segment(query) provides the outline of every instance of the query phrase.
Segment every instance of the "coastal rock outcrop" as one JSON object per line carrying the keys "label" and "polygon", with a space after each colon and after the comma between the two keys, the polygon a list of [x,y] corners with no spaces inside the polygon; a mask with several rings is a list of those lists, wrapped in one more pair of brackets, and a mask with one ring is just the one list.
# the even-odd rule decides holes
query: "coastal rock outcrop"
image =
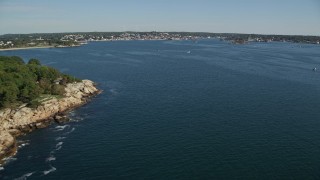
{"label": "coastal rock outcrop", "polygon": [[36,108],[30,108],[23,105],[16,109],[6,109],[0,110],[0,165],[3,158],[14,153],[15,145],[15,137],[25,133],[30,132],[35,129],[41,128],[45,127],[54,121],[59,122],[65,121],[66,117],[63,113],[68,110],[80,106],[84,104],[88,101],[88,98],[97,94],[100,92],[95,86],[93,82],[89,80],[82,80],[82,82],[72,83],[67,84],[65,88],[65,97],[59,98],[53,96],[42,100],[41,104]]}

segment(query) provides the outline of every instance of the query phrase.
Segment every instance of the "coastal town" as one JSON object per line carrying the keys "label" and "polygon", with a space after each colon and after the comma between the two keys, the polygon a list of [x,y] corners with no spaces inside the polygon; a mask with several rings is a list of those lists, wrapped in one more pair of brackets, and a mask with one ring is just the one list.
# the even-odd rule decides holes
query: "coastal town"
{"label": "coastal town", "polygon": [[303,36],[281,35],[269,35],[247,34],[221,33],[186,32],[158,32],[154,31],[152,32],[90,32],[68,33],[48,33],[26,34],[10,34],[0,35],[0,49],[25,48],[57,47],[74,47],[86,44],[91,41],[117,41],[140,40],[190,40],[209,39],[213,38],[222,40],[223,41],[227,41],[234,44],[244,44],[252,42],[290,42],[297,43],[316,44],[320,44],[320,36]]}
{"label": "coastal town", "polygon": [[189,35],[191,36],[186,36],[179,34],[159,33],[154,32],[148,33],[130,33],[126,32],[118,35],[112,35],[106,36],[102,35],[86,34],[85,35],[79,34],[72,34],[63,36],[60,40],[63,41],[73,41],[77,42],[94,41],[110,41],[129,40],[187,40],[203,38],[200,36],[195,36]]}

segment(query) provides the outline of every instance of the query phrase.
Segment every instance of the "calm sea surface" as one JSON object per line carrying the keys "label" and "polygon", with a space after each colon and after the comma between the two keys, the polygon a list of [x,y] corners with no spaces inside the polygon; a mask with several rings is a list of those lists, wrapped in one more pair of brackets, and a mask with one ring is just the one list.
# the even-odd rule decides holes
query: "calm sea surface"
{"label": "calm sea surface", "polygon": [[80,78],[94,80],[104,92],[95,98],[88,104],[71,112],[72,122],[65,125],[54,125],[34,132],[19,139],[21,146],[18,153],[0,172],[0,179],[96,179],[285,179],[320,179],[320,71],[311,71],[315,67],[320,69],[320,45],[314,45],[283,43],[253,43],[245,45],[234,45],[216,40],[203,40],[198,42],[188,41],[139,41],[95,42],[76,48],[37,49],[0,52],[0,55],[18,55],[25,59],[38,58],[43,64],[57,68],[61,71]]}

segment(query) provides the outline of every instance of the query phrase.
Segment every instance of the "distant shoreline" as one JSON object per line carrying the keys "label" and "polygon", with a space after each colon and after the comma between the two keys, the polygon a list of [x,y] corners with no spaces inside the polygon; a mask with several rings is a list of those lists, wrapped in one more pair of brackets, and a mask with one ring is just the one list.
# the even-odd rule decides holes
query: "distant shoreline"
{"label": "distant shoreline", "polygon": [[47,48],[56,48],[53,46],[42,46],[40,47],[28,47],[14,48],[0,49],[0,51],[8,51],[17,50],[32,49]]}

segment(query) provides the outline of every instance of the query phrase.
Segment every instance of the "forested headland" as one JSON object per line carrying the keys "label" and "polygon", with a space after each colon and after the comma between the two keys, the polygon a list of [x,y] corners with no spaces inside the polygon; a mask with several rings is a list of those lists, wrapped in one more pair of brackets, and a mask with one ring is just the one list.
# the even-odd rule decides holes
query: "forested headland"
{"label": "forested headland", "polygon": [[64,74],[55,69],[54,68],[42,65],[38,59],[30,59],[26,64],[21,57],[13,56],[0,56],[0,109],[5,108],[14,108],[26,103],[30,107],[36,107],[40,104],[42,99],[49,96],[62,96],[65,92],[65,87],[67,83],[76,82],[81,81],[67,74]]}

